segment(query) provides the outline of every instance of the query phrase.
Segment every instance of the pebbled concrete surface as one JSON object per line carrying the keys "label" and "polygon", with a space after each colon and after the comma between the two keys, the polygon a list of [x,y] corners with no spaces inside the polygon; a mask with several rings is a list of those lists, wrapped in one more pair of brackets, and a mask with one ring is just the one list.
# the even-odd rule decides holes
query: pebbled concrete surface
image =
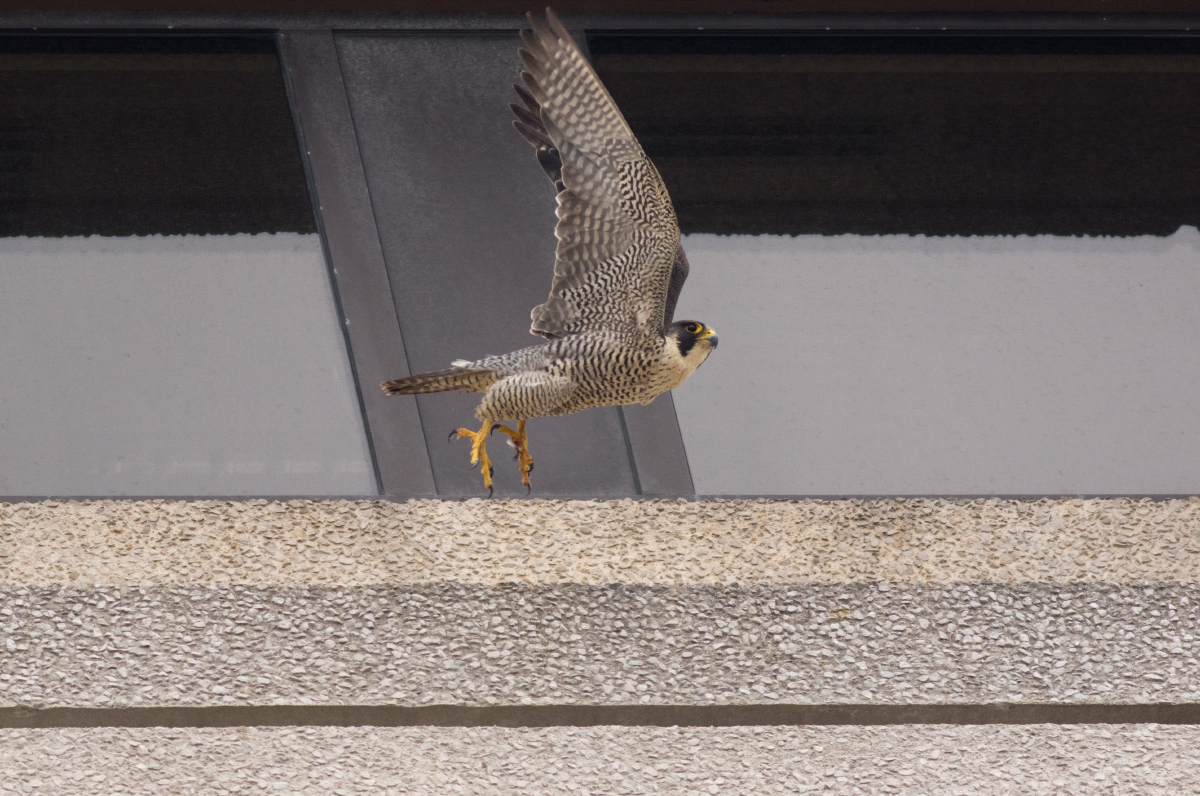
{"label": "pebbled concrete surface", "polygon": [[0,584],[211,584],[348,585],[439,581],[553,583],[745,584],[808,581],[847,582],[1127,582],[1200,581],[1200,497],[1159,502],[1127,499],[1002,500],[674,501],[323,501],[124,501],[0,503]]}
{"label": "pebbled concrete surface", "polygon": [[958,727],[560,728],[519,730],[496,728],[314,728],[0,730],[0,794],[162,794],[167,793],[308,794],[589,794],[903,794],[1097,794],[1168,796],[1200,792],[1200,727],[1151,725],[1071,726],[1036,725],[1021,727]]}
{"label": "pebbled concrete surface", "polygon": [[1107,584],[981,584],[813,584],[661,587],[438,584],[339,588],[161,586],[148,588],[13,587],[0,590],[0,705],[69,706],[276,704],[631,704],[1044,702],[1105,703],[1200,701],[1200,583],[1132,587]]}

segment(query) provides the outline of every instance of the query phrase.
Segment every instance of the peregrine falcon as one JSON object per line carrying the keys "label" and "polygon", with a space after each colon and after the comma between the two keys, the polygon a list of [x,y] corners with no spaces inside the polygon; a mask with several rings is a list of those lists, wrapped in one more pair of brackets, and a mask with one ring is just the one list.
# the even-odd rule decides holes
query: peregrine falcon
{"label": "peregrine falcon", "polygon": [[[719,344],[715,331],[699,321],[672,321],[678,295],[689,271],[674,210],[661,176],[643,150],[603,84],[555,14],[548,8],[545,20],[528,15],[532,30],[521,30],[522,85],[514,85],[523,105],[511,105],[516,129],[535,148],[537,160],[557,188],[556,260],[549,299],[532,310],[531,333],[546,339],[544,344],[475,361],[455,360],[450,369],[384,382],[381,387],[391,396],[454,391],[484,393],[475,415],[483,424],[477,432],[460,427],[449,436],[472,440],[471,465],[479,464],[490,496],[493,469],[485,446],[490,432],[497,429],[509,437],[516,452],[523,483],[529,492],[533,460],[528,447],[525,422],[530,418],[563,415],[594,407],[651,402],[655,397],[682,384]],[[517,429],[499,423],[504,420],[517,420]]]}

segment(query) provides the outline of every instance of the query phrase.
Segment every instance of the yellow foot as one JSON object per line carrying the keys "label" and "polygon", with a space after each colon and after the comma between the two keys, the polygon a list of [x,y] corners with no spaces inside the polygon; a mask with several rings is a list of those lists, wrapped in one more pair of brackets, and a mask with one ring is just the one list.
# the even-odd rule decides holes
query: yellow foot
{"label": "yellow foot", "polygon": [[510,437],[511,443],[516,450],[522,476],[522,482],[527,488],[527,495],[531,491],[530,474],[533,468],[533,459],[528,449],[525,420],[520,420],[516,431],[505,425],[499,425],[495,428]]}
{"label": "yellow foot", "polygon": [[488,490],[488,496],[491,497],[493,492],[492,477],[493,469],[486,448],[486,441],[494,423],[490,421],[484,421],[479,433],[466,428],[460,428],[450,434],[452,440],[455,436],[462,438],[471,438],[473,442],[471,454],[471,465],[479,464],[484,477],[484,485]]}

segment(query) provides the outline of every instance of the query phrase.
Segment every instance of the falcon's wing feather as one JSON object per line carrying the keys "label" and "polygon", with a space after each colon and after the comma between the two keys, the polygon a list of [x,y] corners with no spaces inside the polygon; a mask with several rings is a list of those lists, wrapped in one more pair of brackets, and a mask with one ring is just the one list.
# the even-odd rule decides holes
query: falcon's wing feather
{"label": "falcon's wing feather", "polygon": [[668,293],[664,313],[664,331],[672,323],[679,295],[690,271],[690,267],[682,245],[679,245],[676,250],[671,274],[668,287]]}
{"label": "falcon's wing feather", "polygon": [[557,252],[550,298],[533,310],[531,332],[551,339],[590,329],[625,329],[642,334],[662,333],[686,273],[686,261],[679,246],[679,230],[670,199],[658,173],[641,148],[610,95],[553,12],[548,9],[545,22],[529,14],[532,31],[523,31],[521,56],[529,70],[520,74],[526,88],[517,87],[525,107],[514,105],[514,125],[537,151],[539,161],[558,189]]}

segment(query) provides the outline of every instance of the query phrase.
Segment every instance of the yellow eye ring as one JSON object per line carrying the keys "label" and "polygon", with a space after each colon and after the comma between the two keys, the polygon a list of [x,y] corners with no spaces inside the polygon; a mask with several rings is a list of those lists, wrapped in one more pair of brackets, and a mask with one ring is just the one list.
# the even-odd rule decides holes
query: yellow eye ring
{"label": "yellow eye ring", "polygon": [[699,334],[703,328],[700,324],[696,323],[691,323],[693,324],[688,324],[685,328],[689,334]]}

